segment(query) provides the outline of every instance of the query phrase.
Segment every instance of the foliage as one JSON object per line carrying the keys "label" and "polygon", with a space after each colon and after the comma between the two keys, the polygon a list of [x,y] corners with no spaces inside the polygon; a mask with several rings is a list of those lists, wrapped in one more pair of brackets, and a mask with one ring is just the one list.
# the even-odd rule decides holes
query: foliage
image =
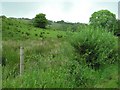
{"label": "foliage", "polygon": [[[90,88],[97,87],[117,87],[118,85],[118,81],[116,81],[118,76],[117,77],[113,76],[116,75],[117,73],[118,67],[116,64],[118,61],[119,60],[118,55],[118,42],[117,44],[118,38],[114,36],[113,35],[113,34],[109,32],[109,34],[107,31],[98,29],[94,30],[94,28],[90,28],[90,27],[85,30],[82,30],[78,33],[74,33],[73,35],[69,36],[69,40],[71,44],[75,49],[76,54],[75,56],[75,60],[72,62],[70,70],[71,75],[71,79],[72,77],[75,84],[75,87],[84,87],[82,88],[88,87],[92,87]],[[111,75],[111,69],[115,69],[115,73],[114,71]],[[98,82],[103,82],[103,84],[98,84]],[[106,84],[105,82],[106,80]],[[113,74],[114,72],[114,75]],[[111,83],[108,83],[109,82]],[[112,86],[109,86],[110,85]]]}
{"label": "foliage", "polygon": [[64,20],[60,20],[62,21],[57,21],[57,23],[61,23],[61,24],[65,23]]}
{"label": "foliage", "polygon": [[95,12],[91,15],[90,19],[89,23],[90,21],[90,25],[93,25],[94,27],[107,28],[109,32],[110,31],[115,32],[114,30],[115,30],[117,26],[116,25],[117,23],[115,14],[114,14],[107,10],[101,10],[96,12]]}
{"label": "foliage", "polygon": [[5,15],[1,15],[3,16],[0,16],[0,18],[4,19],[7,18]]}
{"label": "foliage", "polygon": [[94,30],[93,28],[88,28],[88,29],[84,31],[85,30],[82,30],[78,33],[74,34],[72,38],[69,39],[71,39],[71,43],[75,48],[77,52],[81,55],[83,55],[80,57],[83,57],[88,65],[92,68],[98,69],[101,66],[105,64],[108,64],[116,62],[118,59],[118,55],[117,50],[118,46],[117,41],[118,39],[111,34],[113,33],[109,33],[106,31],[98,29]]}
{"label": "foliage", "polygon": [[5,40],[10,40],[8,39],[15,40],[21,40],[32,39],[30,40],[34,39],[38,39],[53,38],[57,38],[57,35],[60,34],[64,37],[65,35],[66,37],[66,33],[63,31],[55,31],[51,28],[46,28],[46,30],[45,30],[41,28],[37,28],[32,25],[31,24],[31,20],[20,19],[16,19],[6,18],[7,19],[2,19],[2,39]]}
{"label": "foliage", "polygon": [[[43,40],[30,40],[22,41],[23,44],[25,48],[24,47],[25,59],[25,71],[23,75],[21,76],[19,76],[19,59],[18,61],[19,53],[19,43],[21,42],[12,41],[14,40],[4,41],[3,44],[4,48],[3,49],[3,55],[8,59],[7,64],[4,68],[3,66],[3,78],[2,76],[3,84],[3,88],[77,88],[75,87],[84,88],[105,87],[110,87],[109,85],[113,85],[111,87],[117,87],[117,65],[115,64],[107,64],[111,66],[109,66],[101,67],[99,71],[95,71],[87,66],[84,62],[84,58],[83,60],[82,55],[81,56],[76,58],[76,55],[79,53],[74,52],[74,48],[67,42],[66,41],[51,39],[50,39],[42,41]],[[111,73],[111,70],[115,71]],[[116,77],[114,76],[115,74],[116,76]],[[107,83],[110,82],[112,83]],[[8,45],[9,43],[9,47]]]}
{"label": "foliage", "polygon": [[[109,88],[109,87],[113,88],[117,88],[118,86],[118,63],[117,65],[118,58],[118,54],[117,53],[118,49],[118,45],[117,41],[119,39],[112,34],[113,33],[108,32],[104,29],[101,28],[95,29],[91,27],[88,27],[88,25],[79,23],[64,23],[62,24],[49,21],[50,25],[50,27],[45,30],[40,28],[35,28],[35,27],[31,25],[31,20],[23,18],[19,19],[13,18],[5,18],[1,20],[3,25],[2,30],[2,40],[3,38],[2,45],[3,49],[2,52],[3,56],[7,59],[6,64],[6,66],[2,66],[2,82],[3,88],[99,88]],[[19,77],[19,50],[21,42],[24,47],[24,52],[25,70],[23,75]],[[98,65],[100,67],[95,67]]]}
{"label": "foliage", "polygon": [[114,34],[118,36],[120,35],[120,20],[118,18],[117,23],[117,27]]}
{"label": "foliage", "polygon": [[34,19],[34,24],[36,27],[45,28],[47,24],[48,21],[47,20],[45,16],[45,14],[41,13],[39,15],[38,13]]}
{"label": "foliage", "polygon": [[[25,88],[23,87],[29,88],[33,88],[37,87],[42,88],[56,88],[73,87],[73,83],[74,84],[70,78],[68,78],[69,74],[69,64],[71,61],[73,57],[73,55],[72,48],[68,42],[63,42],[56,40],[43,40],[45,41],[38,40],[40,41],[36,40],[32,41],[26,40],[27,41],[23,41],[25,57],[25,71],[24,73],[20,78],[19,73],[19,68],[18,64],[19,64],[17,56],[19,56],[20,55],[15,55],[13,59],[9,57],[13,55],[11,54],[18,53],[17,51],[13,49],[20,46],[19,45],[17,42],[13,47],[12,44],[14,44],[13,40],[10,44],[9,41],[4,42],[4,47],[7,47],[2,49],[4,49],[3,53],[7,53],[3,55],[8,59],[8,62],[6,66],[6,67],[3,68],[3,87],[12,88]],[[8,48],[14,51],[9,53],[6,48]],[[7,46],[7,43],[9,43],[9,46]],[[17,50],[18,52],[19,48],[17,48]],[[29,44],[32,43],[32,45]],[[67,56],[70,55],[70,57]],[[47,48],[46,46],[47,44]],[[9,48],[10,47],[12,48]],[[14,62],[13,60],[14,59]]]}
{"label": "foliage", "polygon": [[77,23],[68,23],[70,22],[58,23],[54,22],[53,24],[52,22],[51,29],[57,30],[55,31],[67,31],[78,32],[82,29],[85,29],[87,26],[87,24]]}

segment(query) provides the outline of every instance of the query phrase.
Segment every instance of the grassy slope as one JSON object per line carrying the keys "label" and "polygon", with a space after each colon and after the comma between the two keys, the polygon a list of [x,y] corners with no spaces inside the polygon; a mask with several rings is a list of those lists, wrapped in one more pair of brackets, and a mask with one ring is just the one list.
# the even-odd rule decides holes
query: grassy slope
{"label": "grassy slope", "polygon": [[[64,40],[64,36],[67,34],[63,31],[56,31],[48,29],[42,29],[36,28],[31,25],[30,25],[28,21],[16,20],[15,19],[11,20],[8,19],[3,22],[3,51],[4,49],[3,56],[5,56],[7,59],[7,66],[3,68],[3,87],[47,87],[64,87],[66,78],[65,73],[67,72],[66,69],[64,73],[63,74],[63,69],[60,68],[66,68],[67,64],[63,63],[64,61],[69,62],[67,61],[71,59],[68,57],[67,57],[70,52],[69,51],[69,47],[64,49],[64,50],[60,48],[64,46],[63,45],[66,47],[65,45],[69,46],[69,44],[65,41]],[[21,77],[20,78],[18,74],[19,72],[19,50],[20,44],[21,42],[24,46],[25,58],[25,74]],[[22,85],[21,79],[25,81],[24,82]],[[65,50],[67,51],[68,48],[68,52],[64,54]],[[62,34],[62,38],[59,38],[58,35],[61,36]],[[26,35],[26,33],[27,32],[31,35]],[[50,84],[50,83],[52,79],[53,83]],[[44,84],[46,81],[46,86],[44,86]],[[59,75],[62,75],[62,74],[64,75],[59,77]],[[33,79],[29,79],[32,77],[34,77]],[[19,80],[19,83],[15,83],[13,82],[18,82]],[[35,84],[35,80],[37,80],[36,82]],[[30,83],[30,81],[32,82],[34,83]],[[39,36],[42,35],[42,37]],[[12,81],[13,83],[10,82]],[[9,43],[9,47],[8,45]],[[8,80],[7,78],[8,76]],[[56,81],[55,79],[56,77]]]}
{"label": "grassy slope", "polygon": [[65,36],[66,35],[64,31],[55,31],[48,28],[49,29],[42,29],[33,27],[30,23],[30,21],[21,20],[13,19],[4,19],[3,22],[3,31],[2,29],[3,36],[3,40],[5,39],[9,39],[9,38],[14,40],[27,39],[32,39],[47,38],[57,38],[57,35],[61,35]]}
{"label": "grassy slope", "polygon": [[[6,19],[3,23],[3,32],[2,30],[3,38],[3,55],[8,59],[7,62],[7,66],[3,68],[3,87],[53,87],[75,87],[74,78],[73,80],[71,76],[69,76],[69,63],[74,63],[70,61],[75,57],[74,54],[74,50],[71,46],[66,39],[66,35],[70,35],[70,33],[63,31],[57,31],[50,29],[41,29],[33,27],[29,22],[24,20]],[[118,76],[117,71],[118,67],[115,65],[111,66],[107,66],[105,67],[99,72],[92,71],[86,68],[85,77],[87,77],[92,80],[88,80],[85,85],[80,85],[79,87],[105,87],[103,88],[110,87],[117,87],[118,82],[117,80]],[[19,49],[20,43],[24,43],[23,44],[25,48],[25,72],[23,76],[19,78]],[[58,38],[57,36],[61,34],[63,38]],[[17,40],[24,40],[23,42],[19,41]],[[29,35],[25,34],[28,33]]]}

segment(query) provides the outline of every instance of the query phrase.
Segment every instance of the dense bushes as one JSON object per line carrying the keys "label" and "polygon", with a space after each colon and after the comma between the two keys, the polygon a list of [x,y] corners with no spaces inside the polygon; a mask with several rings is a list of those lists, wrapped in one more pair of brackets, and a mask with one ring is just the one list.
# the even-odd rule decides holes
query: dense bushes
{"label": "dense bushes", "polygon": [[[111,87],[117,86],[118,81],[116,80],[115,82],[111,80],[113,80],[112,74],[116,74],[118,65],[116,64],[118,60],[118,42],[117,44],[118,38],[116,37],[111,33],[106,30],[96,29],[95,31],[94,29],[89,27],[89,28],[85,30],[81,30],[79,33],[75,33],[71,36],[69,37],[70,39],[70,41],[71,45],[75,48],[76,55],[75,53],[74,58],[73,60],[71,65],[70,63],[70,75],[74,83],[74,87],[84,87],[82,88],[89,87],[106,87],[107,85],[104,85],[104,80],[109,81],[110,81],[112,86]],[[103,81],[103,82],[102,86],[98,85],[99,81]],[[115,72],[111,73],[111,69],[115,69]],[[110,87],[109,84],[108,85],[108,87]],[[109,75],[107,74],[108,72],[109,74]],[[111,68],[114,67],[116,68]],[[116,78],[115,75],[114,77]],[[105,78],[108,77],[110,78]],[[113,85],[114,84],[116,85]]]}
{"label": "dense bushes", "polygon": [[84,58],[87,64],[92,68],[98,69],[101,65],[113,63],[116,61],[117,61],[118,57],[117,52],[117,38],[110,33],[107,32],[103,30],[97,29],[95,30],[91,28],[92,29],[88,29],[84,31],[85,30],[81,30],[79,33],[74,34],[72,38],[71,39],[71,44],[75,47],[76,51],[80,54],[82,58]]}

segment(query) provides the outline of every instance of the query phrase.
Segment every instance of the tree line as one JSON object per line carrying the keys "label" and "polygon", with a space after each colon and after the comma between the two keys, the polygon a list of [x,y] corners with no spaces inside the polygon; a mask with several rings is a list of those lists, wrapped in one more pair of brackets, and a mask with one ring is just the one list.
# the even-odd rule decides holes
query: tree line
{"label": "tree line", "polygon": [[[100,10],[98,11],[93,13],[89,19],[89,25],[95,28],[102,28],[106,29],[111,32],[114,32],[114,34],[120,34],[120,20],[118,19],[116,19],[116,15],[111,12],[108,10]],[[45,14],[41,13],[40,13],[36,15],[35,18],[32,19],[32,22],[34,26],[40,28],[44,28],[45,29],[47,25],[52,25],[50,24],[54,22],[47,19]],[[61,24],[67,24],[65,23],[69,24],[73,24],[74,23],[66,22],[63,20],[55,22]],[[3,15],[3,16],[0,17],[5,18],[7,17]],[[30,20],[27,18],[22,18],[25,19]]]}

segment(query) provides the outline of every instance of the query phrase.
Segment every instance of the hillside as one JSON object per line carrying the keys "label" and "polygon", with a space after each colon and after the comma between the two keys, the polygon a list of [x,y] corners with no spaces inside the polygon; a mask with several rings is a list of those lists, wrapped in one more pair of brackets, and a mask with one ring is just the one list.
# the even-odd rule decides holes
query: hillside
{"label": "hillside", "polygon": [[[4,60],[6,65],[1,66],[3,70],[2,77],[3,75],[2,80],[3,88],[77,88],[118,88],[118,63],[117,65],[118,59],[118,45],[117,40],[118,42],[118,37],[115,36],[111,33],[101,29],[102,28],[95,29],[89,26],[82,24],[84,25],[78,24],[74,24],[75,30],[73,30],[73,25],[63,24],[53,23],[45,29],[37,28],[33,26],[30,20],[19,19],[13,18],[3,18],[2,21],[2,43],[3,47],[2,54],[2,60]],[[19,75],[19,52],[20,46],[21,44],[24,48],[24,52],[25,68],[24,72],[22,76]],[[65,26],[63,29],[63,25]]]}
{"label": "hillside", "polygon": [[45,29],[35,28],[32,24],[30,20],[27,20],[27,21],[23,19],[7,18],[2,19],[3,22],[2,23],[3,27],[2,25],[3,30],[2,31],[3,35],[3,39],[12,39],[16,40],[29,39],[30,39],[47,38],[45,37],[49,38],[53,37],[51,38],[57,38],[57,35],[61,35],[65,36],[65,33],[62,31],[55,31],[55,29],[53,30],[49,29],[51,28]]}

